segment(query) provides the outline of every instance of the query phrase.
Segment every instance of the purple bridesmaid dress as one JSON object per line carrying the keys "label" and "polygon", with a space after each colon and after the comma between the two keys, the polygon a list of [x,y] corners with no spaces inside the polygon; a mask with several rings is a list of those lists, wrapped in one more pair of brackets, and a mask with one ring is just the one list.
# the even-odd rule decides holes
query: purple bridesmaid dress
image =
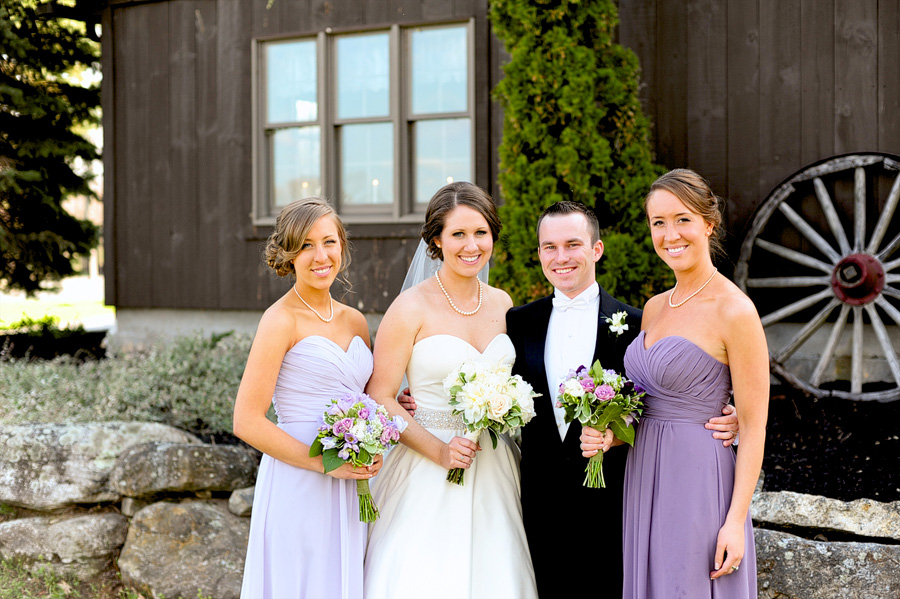
{"label": "purple bridesmaid dress", "polygon": [[[363,590],[363,572],[367,527],[359,521],[355,481],[344,480],[289,465],[264,454],[259,469],[255,491],[241,595],[242,599],[362,598]],[[337,398],[349,391],[362,391],[371,374],[373,366],[372,354],[361,337],[355,337],[346,352],[334,342],[322,336],[311,336],[303,339],[287,352],[281,366],[273,398],[279,427],[306,444],[311,444],[317,434],[317,421],[332,398]]]}
{"label": "purple bridesmaid dress", "polygon": [[738,571],[711,581],[708,574],[713,571],[717,535],[729,509],[734,482],[735,455],[703,427],[709,418],[720,415],[731,391],[730,369],[685,338],[674,336],[664,337],[647,350],[643,331],[627,349],[624,360],[627,376],[646,390],[643,415],[638,426],[634,447],[629,450],[626,468],[623,533],[624,561],[624,599],[726,599],[753,599],[757,598],[755,545],[749,513],[745,525],[745,552]]}

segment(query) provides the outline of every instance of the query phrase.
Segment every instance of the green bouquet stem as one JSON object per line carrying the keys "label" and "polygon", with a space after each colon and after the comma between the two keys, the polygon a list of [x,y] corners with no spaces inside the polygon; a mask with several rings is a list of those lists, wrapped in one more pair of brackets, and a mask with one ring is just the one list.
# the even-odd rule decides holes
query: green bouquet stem
{"label": "green bouquet stem", "polygon": [[379,517],[379,513],[372,496],[369,487],[369,480],[357,480],[357,493],[359,500],[359,518],[361,522],[372,523]]}
{"label": "green bouquet stem", "polygon": [[605,483],[602,465],[604,452],[599,452],[590,458],[585,471],[587,473],[583,483],[583,486],[590,488],[605,488]]}
{"label": "green bouquet stem", "polygon": [[455,468],[448,471],[448,474],[446,480],[449,482],[457,484],[463,487],[464,483],[464,477],[465,469],[459,468]]}

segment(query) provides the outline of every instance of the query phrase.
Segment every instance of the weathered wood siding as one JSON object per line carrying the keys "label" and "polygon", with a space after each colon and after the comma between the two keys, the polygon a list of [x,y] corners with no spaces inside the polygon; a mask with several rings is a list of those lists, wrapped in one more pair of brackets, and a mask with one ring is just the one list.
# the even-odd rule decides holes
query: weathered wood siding
{"label": "weathered wood siding", "polygon": [[[251,39],[282,34],[304,35],[330,28],[341,30],[475,18],[476,66],[476,183],[489,190],[494,182],[489,92],[499,72],[490,68],[489,57],[496,54],[487,21],[487,0],[275,0],[269,9],[266,0],[181,0],[150,2],[111,0],[104,16],[103,46],[106,177],[106,242],[109,254],[106,301],[123,308],[263,309],[287,289],[289,283],[270,274],[261,262],[261,249],[271,229],[251,225],[252,196]],[[416,244],[417,226],[376,224],[349,227],[355,250],[350,275],[354,292],[346,299],[367,312],[383,312],[398,291]]]}
{"label": "weathered wood siding", "polygon": [[728,248],[736,251],[753,211],[782,180],[808,164],[839,154],[866,151],[900,153],[900,0],[620,0],[620,41],[638,54],[643,70],[643,101],[654,126],[657,160],[669,168],[687,166],[708,177],[717,193],[727,198]]}

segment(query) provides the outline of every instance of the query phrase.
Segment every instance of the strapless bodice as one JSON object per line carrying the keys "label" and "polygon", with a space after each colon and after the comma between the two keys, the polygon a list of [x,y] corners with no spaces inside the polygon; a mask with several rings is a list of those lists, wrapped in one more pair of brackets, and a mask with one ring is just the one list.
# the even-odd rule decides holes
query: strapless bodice
{"label": "strapless bodice", "polygon": [[732,389],[729,366],[714,358],[688,339],[677,336],[666,336],[655,343],[649,348],[645,348],[645,334],[642,330],[626,351],[624,361],[627,377],[645,389],[643,417],[680,422],[704,423],[712,417],[721,415],[722,408],[728,401]]}
{"label": "strapless bodice", "polygon": [[279,424],[315,420],[322,415],[331,398],[339,398],[349,391],[362,392],[373,370],[373,356],[364,340],[358,336],[354,337],[346,351],[333,341],[323,336],[309,336],[296,343],[284,356],[273,396],[273,401]]}
{"label": "strapless bodice", "polygon": [[504,333],[495,336],[482,352],[461,338],[447,334],[433,335],[420,340],[414,345],[407,369],[407,377],[412,395],[415,399],[418,408],[450,412],[449,398],[443,387],[444,378],[464,362],[471,361],[512,364],[515,359],[515,349],[509,337]]}

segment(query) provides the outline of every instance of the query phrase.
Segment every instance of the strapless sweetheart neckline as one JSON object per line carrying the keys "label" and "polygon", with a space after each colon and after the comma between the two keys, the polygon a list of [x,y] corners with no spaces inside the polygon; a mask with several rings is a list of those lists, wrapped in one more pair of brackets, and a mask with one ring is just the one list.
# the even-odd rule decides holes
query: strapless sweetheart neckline
{"label": "strapless sweetheart neckline", "polygon": [[306,341],[314,339],[321,339],[335,346],[344,354],[348,354],[357,340],[361,341],[365,346],[365,342],[361,336],[355,335],[351,340],[347,348],[345,349],[339,344],[330,338],[320,335],[310,335],[300,340],[291,347],[290,351],[296,348]]}
{"label": "strapless sweetheart neckline", "polygon": [[694,342],[680,335],[668,335],[660,338],[649,347],[645,347],[645,331],[640,331],[638,339],[640,348],[644,351],[648,353],[652,352],[659,344],[670,339],[683,341],[694,347],[707,357],[724,367],[728,367],[728,364],[720,361]]}
{"label": "strapless sweetheart neckline", "polygon": [[499,333],[489,342],[483,351],[481,351],[470,342],[458,336],[450,334],[442,334],[438,333],[421,339],[414,343],[414,347],[431,339],[442,337],[447,337],[456,339],[467,345],[481,355],[484,355],[492,346],[498,338],[504,337],[508,338],[507,333]]}

